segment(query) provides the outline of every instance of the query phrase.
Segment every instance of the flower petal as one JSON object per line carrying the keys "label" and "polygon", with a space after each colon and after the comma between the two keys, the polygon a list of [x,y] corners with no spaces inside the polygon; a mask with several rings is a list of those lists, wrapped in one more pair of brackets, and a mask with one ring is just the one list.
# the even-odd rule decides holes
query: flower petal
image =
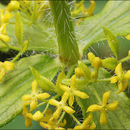
{"label": "flower petal", "polygon": [[89,97],[86,93],[76,90],[75,91],[74,89],[73,94],[83,99],[89,98]]}
{"label": "flower petal", "polygon": [[30,95],[25,95],[22,97],[22,101],[27,101],[32,100],[32,96]]}
{"label": "flower petal", "polygon": [[42,94],[38,94],[37,97],[37,98],[41,100],[44,99],[49,98],[51,96],[47,93],[40,93]]}
{"label": "flower petal", "polygon": [[53,117],[54,119],[58,119],[62,111],[62,108],[56,108],[58,109],[54,112]]}
{"label": "flower petal", "polygon": [[116,100],[115,102],[108,104],[107,107],[108,110],[115,110],[117,108],[118,104],[118,102]]}
{"label": "flower petal", "polygon": [[69,100],[69,105],[71,108],[74,102],[74,96],[72,95],[70,95]]}
{"label": "flower petal", "polygon": [[84,120],[82,125],[85,126],[89,124],[89,123],[92,119],[92,113],[90,113],[88,117]]}
{"label": "flower petal", "polygon": [[71,89],[65,85],[60,84],[60,88],[64,91],[69,91]]}
{"label": "flower petal", "polygon": [[62,97],[61,102],[63,102],[64,105],[67,101],[69,96],[69,93],[67,92],[65,92]]}
{"label": "flower petal", "polygon": [[89,106],[87,110],[87,112],[88,112],[101,111],[102,110],[102,106],[96,104]]}
{"label": "flower petal", "polygon": [[39,111],[38,111],[33,115],[32,119],[33,117],[33,120],[38,121],[39,121],[43,118],[43,114]]}
{"label": "flower petal", "polygon": [[120,63],[116,66],[115,70],[115,74],[120,77],[122,76],[122,64]]}
{"label": "flower petal", "polygon": [[40,122],[40,125],[42,128],[49,129],[52,127],[50,125],[43,122]]}
{"label": "flower petal", "polygon": [[103,96],[103,100],[102,103],[103,101],[103,106],[105,106],[108,102],[110,94],[110,91],[108,91],[104,93]]}
{"label": "flower petal", "polygon": [[124,74],[125,79],[130,79],[130,70],[128,70],[125,74],[125,76]]}
{"label": "flower petal", "polygon": [[32,126],[32,124],[31,119],[27,118],[25,118],[25,126],[28,128]]}
{"label": "flower petal", "polygon": [[102,124],[102,125],[106,123],[107,121],[106,116],[106,112],[104,111],[102,111],[100,115],[100,124]]}
{"label": "flower petal", "polygon": [[30,111],[34,111],[32,110],[36,109],[38,103],[36,99],[33,99],[30,105]]}
{"label": "flower petal", "polygon": [[89,128],[90,129],[92,130],[96,128],[96,125],[93,121]]}
{"label": "flower petal", "polygon": [[59,102],[58,101],[54,99],[50,99],[49,101],[49,105],[50,104],[54,106],[58,106],[57,107],[59,106]]}
{"label": "flower petal", "polygon": [[63,110],[70,114],[73,114],[75,111],[71,108],[67,106],[63,106]]}
{"label": "flower petal", "polygon": [[110,81],[112,82],[110,83],[116,83],[118,80],[118,76],[115,76],[111,77]]}
{"label": "flower petal", "polygon": [[32,89],[33,93],[37,93],[37,81],[35,79],[32,83]]}

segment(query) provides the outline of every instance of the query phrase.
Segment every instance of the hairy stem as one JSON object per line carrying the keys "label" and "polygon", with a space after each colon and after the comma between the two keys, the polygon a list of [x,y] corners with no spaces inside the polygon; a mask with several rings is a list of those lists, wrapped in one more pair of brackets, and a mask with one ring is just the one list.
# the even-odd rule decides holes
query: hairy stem
{"label": "hairy stem", "polygon": [[77,63],[77,62],[80,58],[79,50],[78,47],[74,32],[74,29],[70,12],[70,9],[68,5],[67,1],[63,0],[52,0],[48,1],[50,2],[51,11],[53,16],[55,28],[59,49],[59,57],[60,61],[66,65],[72,65]]}

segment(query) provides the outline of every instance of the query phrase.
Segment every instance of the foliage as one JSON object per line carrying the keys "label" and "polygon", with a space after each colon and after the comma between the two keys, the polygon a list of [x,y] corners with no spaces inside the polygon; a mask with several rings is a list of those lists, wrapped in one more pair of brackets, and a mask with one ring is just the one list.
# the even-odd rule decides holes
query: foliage
{"label": "foliage", "polygon": [[[130,101],[124,92],[127,89],[130,78],[130,70],[126,71],[124,69],[123,63],[130,59],[130,52],[128,52],[128,56],[122,59],[119,59],[119,43],[116,36],[125,36],[129,40],[129,22],[130,18],[129,9],[130,1],[109,1],[104,8],[99,14],[92,16],[96,5],[95,0],[90,0],[91,5],[87,9],[84,5],[84,1],[71,3],[67,1],[21,1],[12,1],[6,7],[2,6],[0,12],[0,40],[1,51],[10,49],[17,50],[18,54],[10,61],[0,62],[0,77],[1,81],[0,86],[0,127],[4,126],[22,112],[25,119],[25,123],[26,127],[30,127],[32,124],[32,120],[40,123],[42,127],[47,129],[70,128],[68,125],[69,118],[72,118],[72,122],[75,122],[74,129],[114,129],[130,129],[129,103]],[[97,42],[103,40],[107,40],[108,45],[115,57],[111,57],[104,59],[99,58],[90,52],[87,55],[88,62],[86,63],[83,56],[87,51],[87,49]],[[76,113],[77,111],[74,107],[76,102],[82,110],[83,118],[83,122],[79,122],[79,118]],[[28,56],[20,59],[21,55],[29,51],[34,52],[34,56],[28,55]],[[114,71],[115,75],[109,71],[110,70]],[[70,10],[70,6],[73,6],[72,10]],[[99,114],[101,111],[100,120],[99,118]]]}

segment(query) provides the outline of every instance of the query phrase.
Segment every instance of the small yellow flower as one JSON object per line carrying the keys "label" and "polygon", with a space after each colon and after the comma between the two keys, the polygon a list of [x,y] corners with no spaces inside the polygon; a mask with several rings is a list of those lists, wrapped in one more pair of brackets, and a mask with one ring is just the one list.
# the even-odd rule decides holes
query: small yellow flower
{"label": "small yellow flower", "polygon": [[61,101],[59,103],[58,101],[54,99],[50,99],[49,104],[50,104],[57,107],[56,111],[54,112],[53,117],[54,119],[58,119],[58,118],[60,115],[62,111],[63,110],[68,113],[71,114],[73,114],[75,111],[73,109],[66,105],[66,103],[68,99],[69,94],[66,92],[65,92],[62,97]]}
{"label": "small yellow flower", "polygon": [[91,122],[92,118],[92,113],[90,113],[88,117],[84,120],[82,124],[75,127],[74,129],[87,129],[87,130],[91,129],[91,130],[96,128],[96,126],[94,122]]}
{"label": "small yellow flower", "polygon": [[9,61],[4,61],[6,62],[0,62],[0,81],[1,81],[5,74],[9,71],[14,69],[14,63],[13,63]]}
{"label": "small yellow flower", "polygon": [[50,97],[51,96],[47,93],[42,93],[38,94],[37,91],[37,83],[35,79],[32,83],[32,94],[29,95],[25,95],[22,97],[22,101],[25,102],[27,101],[28,102],[29,100],[30,104],[30,111],[32,111],[36,108],[38,103],[38,99],[42,100]]}
{"label": "small yellow flower", "polygon": [[32,117],[33,120],[38,121],[42,120],[43,118],[43,114],[39,111],[37,111]]}
{"label": "small yellow flower", "polygon": [[77,77],[81,77],[84,76],[84,73],[82,69],[78,67],[76,68],[75,69],[75,74]]}
{"label": "small yellow flower", "polygon": [[99,105],[95,104],[88,107],[87,112],[91,112],[100,111],[101,112],[100,117],[100,124],[105,124],[107,122],[106,115],[107,110],[108,111],[112,111],[116,109],[118,105],[118,102],[116,101],[112,103],[109,104],[108,102],[110,94],[110,91],[106,91],[108,92],[105,92],[103,96],[102,105]]}
{"label": "small yellow flower", "polygon": [[102,63],[100,58],[95,56],[93,53],[89,52],[88,54],[88,58],[91,63],[91,64],[97,71],[102,65]]}
{"label": "small yellow flower", "polygon": [[129,70],[125,73],[123,73],[122,67],[122,63],[120,63],[116,66],[115,71],[116,76],[113,76],[111,79],[111,83],[115,83],[118,82],[118,89],[117,94],[118,94],[126,89],[128,85],[128,81],[130,78],[130,70]]}
{"label": "small yellow flower", "polygon": [[70,87],[64,86],[66,85],[61,85],[61,89],[66,92],[68,93],[69,97],[69,104],[72,108],[72,106],[74,102],[74,96],[81,97],[79,98],[85,99],[89,97],[86,93],[80,91],[75,88],[75,82],[76,78],[75,80],[76,76],[77,75],[73,75],[71,79],[71,83]]}
{"label": "small yellow flower", "polygon": [[30,120],[34,118],[31,117],[34,116],[30,113],[29,112],[26,106],[24,104],[23,109],[22,115],[24,116],[25,120],[25,126],[28,128],[32,126],[32,121]]}
{"label": "small yellow flower", "polygon": [[53,114],[51,109],[48,109],[45,114],[44,118],[40,121],[40,124],[43,128],[48,129],[55,129],[63,127],[66,125],[66,120],[62,121],[64,122],[59,123],[58,127],[57,125],[56,127],[57,121],[57,120],[52,118]]}
{"label": "small yellow flower", "polygon": [[12,16],[14,15],[12,14],[8,11],[3,9],[1,10],[0,11],[0,26],[4,25],[2,24],[7,24]]}
{"label": "small yellow flower", "polygon": [[20,6],[18,1],[14,0],[16,1],[13,0],[8,4],[7,9],[7,10],[11,12],[12,11],[17,11],[15,10],[19,9]]}
{"label": "small yellow flower", "polygon": [[14,68],[14,63],[13,63],[9,61],[5,61],[3,64],[6,71],[13,70]]}
{"label": "small yellow flower", "polygon": [[55,125],[57,124],[52,124],[41,122],[40,123],[41,127],[46,128],[44,129],[55,130],[59,130],[57,129],[62,130],[66,130],[64,128],[57,126]]}
{"label": "small yellow flower", "polygon": [[5,42],[10,42],[10,39],[6,32],[6,28],[7,24],[3,24],[0,28],[0,40],[1,40]]}
{"label": "small yellow flower", "polygon": [[126,37],[126,39],[130,40],[130,35],[129,33]]}

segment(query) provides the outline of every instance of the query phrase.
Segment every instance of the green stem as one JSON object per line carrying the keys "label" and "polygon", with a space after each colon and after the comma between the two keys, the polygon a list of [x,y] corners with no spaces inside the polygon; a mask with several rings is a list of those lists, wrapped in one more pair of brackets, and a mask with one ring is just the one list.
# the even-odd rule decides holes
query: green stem
{"label": "green stem", "polygon": [[130,57],[128,56],[124,58],[120,60],[119,59],[119,63],[122,63],[128,60],[130,60]]}
{"label": "green stem", "polygon": [[82,125],[81,124],[76,117],[72,114],[70,114],[70,115],[78,125]]}
{"label": "green stem", "polygon": [[57,123],[56,126],[58,126],[58,125],[63,119],[65,115],[65,112],[63,112],[61,116],[60,117],[60,118]]}
{"label": "green stem", "polygon": [[76,64],[80,57],[78,46],[75,36],[74,31],[74,29],[71,16],[70,9],[68,5],[67,1],[63,0],[49,0],[52,14],[53,16],[55,28],[59,49],[59,58],[61,62],[68,66],[71,65]]}
{"label": "green stem", "polygon": [[43,116],[46,112],[49,106],[49,104],[48,102],[43,112],[42,111]]}
{"label": "green stem", "polygon": [[19,52],[13,59],[11,62],[15,62],[21,55],[21,52]]}
{"label": "green stem", "polygon": [[8,44],[2,40],[1,40],[3,44],[4,44],[10,49],[11,49],[15,50],[20,51],[20,49],[11,45]]}
{"label": "green stem", "polygon": [[47,103],[45,102],[43,102],[39,104],[38,103],[37,108]]}

